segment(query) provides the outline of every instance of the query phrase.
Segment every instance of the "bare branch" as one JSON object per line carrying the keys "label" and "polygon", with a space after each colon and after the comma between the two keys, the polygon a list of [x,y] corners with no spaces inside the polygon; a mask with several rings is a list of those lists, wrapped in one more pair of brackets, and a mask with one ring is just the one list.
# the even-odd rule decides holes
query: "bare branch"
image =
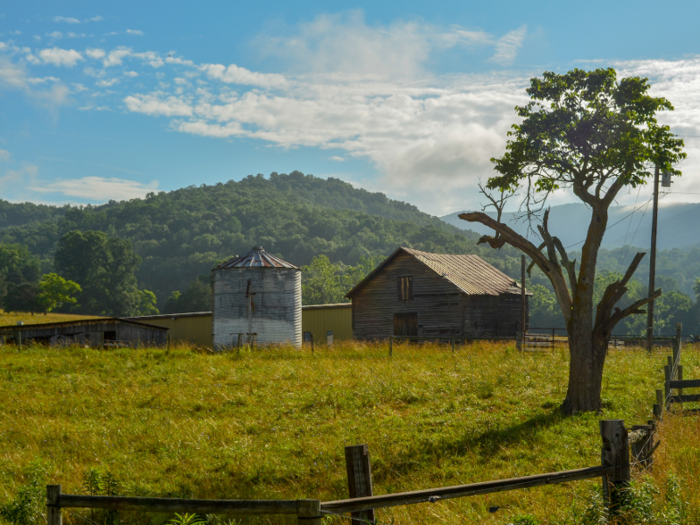
{"label": "bare branch", "polygon": [[623,310],[616,308],[614,313],[608,322],[609,332],[611,332],[618,322],[630,315],[637,314],[643,314],[647,311],[638,309],[662,295],[661,289],[658,289],[651,295],[635,302]]}
{"label": "bare branch", "polygon": [[[544,273],[550,279],[567,324],[571,317],[571,296],[560,266],[556,260],[552,261],[527,239],[504,224],[496,221],[483,212],[460,213],[459,218],[470,222],[478,222],[496,231],[499,236],[498,242],[507,243],[529,256],[533,261]],[[495,237],[483,236],[479,242],[485,242],[496,241]]]}
{"label": "bare branch", "polygon": [[557,237],[553,237],[552,240],[560,255],[562,266],[566,269],[569,279],[572,296],[575,296],[577,292],[577,279],[575,270],[576,264],[576,260],[570,261],[563,245]]}

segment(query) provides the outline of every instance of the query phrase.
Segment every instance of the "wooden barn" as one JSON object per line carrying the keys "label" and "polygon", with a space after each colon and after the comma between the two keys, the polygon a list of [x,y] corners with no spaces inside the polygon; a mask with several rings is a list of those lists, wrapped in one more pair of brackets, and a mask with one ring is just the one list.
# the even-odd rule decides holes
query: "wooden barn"
{"label": "wooden barn", "polygon": [[[400,247],[346,295],[352,300],[352,322],[354,338],[363,340],[382,339],[390,336],[461,337],[516,336],[521,317],[521,288],[518,282],[475,255],[452,255],[431,253]],[[526,293],[526,321],[529,316]]]}
{"label": "wooden barn", "polygon": [[0,344],[24,344],[35,343],[49,345],[71,345],[75,344],[83,346],[100,347],[116,345],[121,346],[127,345],[132,346],[144,345],[149,346],[164,346],[167,341],[167,328],[120,318],[90,318],[64,322],[56,322],[37,324],[0,326]]}

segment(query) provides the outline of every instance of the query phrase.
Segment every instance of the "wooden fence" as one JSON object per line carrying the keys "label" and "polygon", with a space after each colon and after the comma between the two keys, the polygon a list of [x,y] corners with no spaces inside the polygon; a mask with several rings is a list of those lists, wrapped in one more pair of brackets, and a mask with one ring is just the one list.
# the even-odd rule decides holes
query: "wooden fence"
{"label": "wooden fence", "polygon": [[373,495],[370,457],[367,445],[350,446],[345,449],[349,499],[325,501],[314,499],[284,500],[209,500],[75,495],[63,494],[60,485],[47,485],[47,525],[62,525],[62,509],[73,508],[102,509],[116,511],[140,511],[168,513],[222,514],[233,516],[273,515],[277,514],[296,515],[299,524],[320,525],[324,516],[351,514],[353,519],[366,523],[375,523],[375,509],[429,502],[434,504],[444,500],[588,479],[601,478],[607,507],[612,514],[619,507],[621,492],[629,485],[631,465],[651,466],[651,456],[657,445],[652,447],[655,430],[655,424],[633,426],[629,434],[622,420],[604,420],[599,422],[602,442],[600,465],[577,469],[500,480],[382,495]]}
{"label": "wooden fence", "polygon": [[[654,406],[654,413],[656,417],[661,417],[664,410],[668,410],[673,403],[700,402],[700,394],[686,394],[683,390],[700,388],[700,380],[696,379],[683,380],[683,366],[681,365],[682,349],[682,323],[677,323],[676,328],[677,333],[673,340],[672,351],[672,355],[667,356],[667,363],[664,367],[664,389],[656,391],[657,402]],[[672,390],[678,390],[675,395]]]}

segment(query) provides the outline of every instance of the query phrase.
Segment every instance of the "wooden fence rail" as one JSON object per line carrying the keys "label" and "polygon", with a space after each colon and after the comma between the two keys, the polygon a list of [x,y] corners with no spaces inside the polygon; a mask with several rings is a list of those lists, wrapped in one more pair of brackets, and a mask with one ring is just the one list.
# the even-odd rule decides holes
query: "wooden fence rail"
{"label": "wooden fence rail", "polygon": [[614,471],[615,466],[597,466],[587,468],[508,479],[447,487],[351,499],[324,502],[320,503],[322,511],[328,511],[336,513],[346,513],[374,509],[428,502],[433,503],[440,500],[492,493],[586,479],[599,478]]}
{"label": "wooden fence rail", "polygon": [[[613,513],[619,504],[621,492],[629,485],[631,463],[650,463],[653,450],[649,451],[653,439],[654,425],[632,427],[632,432],[628,433],[622,420],[600,420],[601,450],[601,465],[585,468],[491,481],[383,495],[373,495],[370,459],[367,445],[348,446],[345,451],[350,499],[321,502],[315,499],[285,500],[209,500],[77,495],[63,494],[60,485],[47,485],[47,525],[62,525],[62,508],[85,508],[118,511],[141,511],[169,513],[221,514],[239,516],[284,514],[296,515],[299,523],[320,525],[324,515],[352,513],[354,519],[369,523],[375,523],[374,509],[430,502],[434,503],[443,500],[602,477],[605,499],[608,507]],[[635,459],[629,459],[630,443]]]}

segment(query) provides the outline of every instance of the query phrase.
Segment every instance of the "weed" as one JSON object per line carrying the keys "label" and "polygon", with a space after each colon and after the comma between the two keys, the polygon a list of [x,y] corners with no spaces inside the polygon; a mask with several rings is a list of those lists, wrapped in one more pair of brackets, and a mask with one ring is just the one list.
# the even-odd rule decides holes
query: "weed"
{"label": "weed", "polygon": [[44,522],[45,496],[46,492],[45,485],[45,468],[43,464],[40,460],[33,460],[24,471],[25,484],[19,486],[14,499],[0,507],[0,517],[7,522],[14,525],[34,525]]}

